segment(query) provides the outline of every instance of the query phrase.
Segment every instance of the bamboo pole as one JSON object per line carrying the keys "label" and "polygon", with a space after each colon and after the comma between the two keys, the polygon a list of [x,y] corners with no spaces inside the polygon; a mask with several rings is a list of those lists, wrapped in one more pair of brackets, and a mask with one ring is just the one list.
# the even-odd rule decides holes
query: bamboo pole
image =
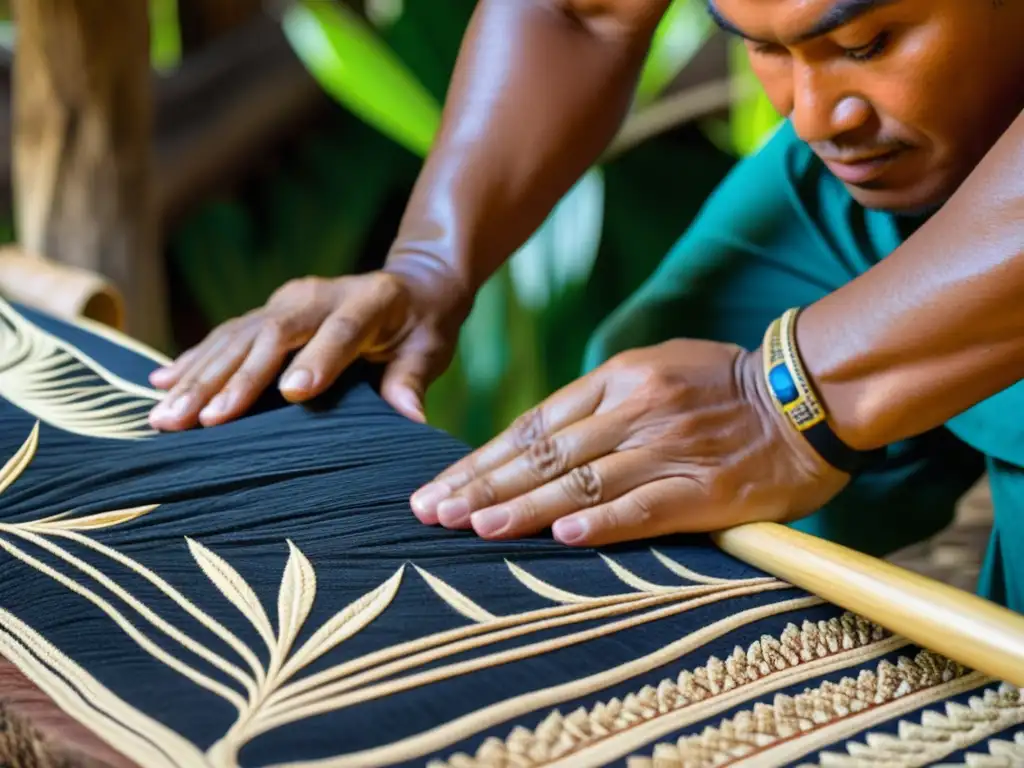
{"label": "bamboo pole", "polygon": [[1002,681],[1024,687],[1024,617],[977,596],[856,551],[775,523],[754,523],[714,534],[713,539],[725,552],[768,573],[864,617],[928,649]]}

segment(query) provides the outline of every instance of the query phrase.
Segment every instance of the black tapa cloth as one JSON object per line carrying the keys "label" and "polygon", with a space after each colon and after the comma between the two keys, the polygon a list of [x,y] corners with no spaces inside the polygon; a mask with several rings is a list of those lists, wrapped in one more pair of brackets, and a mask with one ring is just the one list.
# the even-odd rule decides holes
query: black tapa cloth
{"label": "black tapa cloth", "polygon": [[[566,548],[545,535],[507,543],[418,524],[408,506],[409,495],[469,449],[435,428],[409,422],[378,398],[373,370],[358,367],[315,404],[295,407],[268,397],[253,413],[228,425],[173,434],[148,433],[141,420],[157,395],[145,389],[154,360],[105,337],[19,306],[4,305],[7,319],[0,318],[0,465],[36,444],[31,461],[8,463],[7,487],[0,492],[0,620],[7,656],[72,713],[140,765],[264,765],[489,764],[540,764],[562,756],[599,766],[676,748],[681,764],[709,764],[789,743],[779,762],[816,762],[824,751],[846,756],[848,740],[864,744],[867,731],[900,737],[899,721],[920,723],[923,710],[946,715],[950,700],[981,707],[986,689],[1005,720],[941,757],[963,759],[964,749],[987,753],[986,738],[1011,743],[1024,714],[1013,723],[1016,692],[928,654],[844,613],[720,552],[704,536],[678,537],[595,550]],[[873,704],[818,707],[814,692],[859,675],[863,686],[876,686]],[[297,710],[303,680],[344,686],[319,691],[319,710]],[[773,722],[759,738],[740,732],[756,707]],[[865,728],[830,739],[826,729],[857,714]],[[684,737],[717,728],[715,744],[693,753]],[[808,691],[810,710],[786,715],[787,701]],[[324,652],[287,665],[311,638]],[[296,627],[285,647],[278,647],[283,625]]]}

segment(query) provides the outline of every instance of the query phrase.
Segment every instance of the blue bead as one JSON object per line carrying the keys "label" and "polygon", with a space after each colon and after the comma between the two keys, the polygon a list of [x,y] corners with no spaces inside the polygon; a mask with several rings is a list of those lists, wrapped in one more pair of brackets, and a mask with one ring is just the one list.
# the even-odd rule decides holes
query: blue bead
{"label": "blue bead", "polygon": [[768,374],[768,382],[780,402],[785,405],[792,403],[798,399],[799,394],[790,372],[784,364],[779,364],[771,369]]}

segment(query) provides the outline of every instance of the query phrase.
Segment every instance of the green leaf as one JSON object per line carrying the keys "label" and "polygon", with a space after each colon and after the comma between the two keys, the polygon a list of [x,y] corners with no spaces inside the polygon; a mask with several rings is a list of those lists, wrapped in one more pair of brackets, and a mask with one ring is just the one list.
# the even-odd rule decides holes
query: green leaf
{"label": "green leaf", "polygon": [[[402,14],[380,33],[395,53],[417,76],[426,89],[441,103],[445,98],[460,46],[476,4],[475,0],[444,0],[443,12],[439,12],[435,0],[402,0]],[[371,4],[367,3],[368,12]]]}
{"label": "green leaf", "polygon": [[754,153],[770,136],[783,119],[773,107],[751,68],[746,47],[741,41],[731,41],[730,56],[730,66],[736,85],[737,98],[733,102],[730,119],[733,151],[741,157]]}
{"label": "green leaf", "polygon": [[655,33],[639,82],[635,101],[638,107],[651,103],[692,59],[702,47],[713,30],[713,23],[702,2],[694,0],[674,0],[663,17]]}
{"label": "green leaf", "polygon": [[151,62],[154,67],[159,70],[171,69],[179,63],[181,55],[181,39],[178,15],[178,0],[149,0],[149,7],[151,34]]}
{"label": "green leaf", "polygon": [[527,242],[511,258],[509,264],[517,299],[525,307],[534,311],[541,311],[557,300],[569,287],[585,284],[589,278],[600,246],[604,212],[604,179],[601,169],[596,167],[589,170],[556,205],[543,223]]}
{"label": "green leaf", "polygon": [[361,17],[341,4],[319,0],[307,0],[290,5],[283,15],[283,28],[292,46],[309,71],[329,94],[362,119],[418,156],[424,157],[430,148],[440,123],[441,107],[414,75]]}

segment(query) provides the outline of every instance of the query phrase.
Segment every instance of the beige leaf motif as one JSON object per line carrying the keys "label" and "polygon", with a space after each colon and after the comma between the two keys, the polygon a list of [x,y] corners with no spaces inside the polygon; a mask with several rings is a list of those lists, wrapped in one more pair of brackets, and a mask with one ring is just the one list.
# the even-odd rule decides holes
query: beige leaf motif
{"label": "beige leaf motif", "polygon": [[256,594],[238,572],[224,560],[207,548],[191,538],[186,538],[190,551],[202,571],[229,601],[245,616],[249,619],[265,642],[272,654],[276,646],[276,639],[268,617]]}
{"label": "beige leaf motif", "polygon": [[529,589],[535,593],[552,601],[563,604],[579,604],[593,602],[596,598],[580,595],[563,590],[548,583],[534,576],[515,564],[506,560],[506,564],[513,576]]}
{"label": "beige leaf motif", "polygon": [[355,635],[376,619],[393,600],[398,591],[404,572],[403,565],[385,582],[346,606],[318,629],[291,657],[281,673],[283,680],[288,678],[350,637]]}
{"label": "beige leaf motif", "polygon": [[125,509],[109,511],[76,518],[35,522],[34,528],[80,531],[103,529],[129,522],[143,516],[156,509],[159,505],[154,504]]}
{"label": "beige leaf motif", "polygon": [[600,556],[617,577],[627,585],[639,591],[652,594],[665,594],[678,591],[684,587],[680,586],[668,586],[655,584],[645,580],[604,554],[600,554]]}
{"label": "beige leaf motif", "polygon": [[289,557],[283,573],[279,591],[278,608],[278,640],[275,654],[280,663],[288,654],[292,646],[312,608],[316,592],[316,578],[315,573],[308,559],[292,541],[288,539]]}
{"label": "beige leaf motif", "polygon": [[160,392],[133,383],[116,375],[69,343],[48,333],[25,318],[0,298],[0,395],[25,412],[54,427],[69,432],[99,438],[130,440],[153,437],[157,434],[148,423],[148,413],[160,398]]}
{"label": "beige leaf motif", "polygon": [[483,608],[458,590],[418,566],[414,566],[419,574],[437,595],[461,615],[475,622],[482,623],[497,620],[496,616]]}
{"label": "beige leaf motif", "polygon": [[[692,570],[673,560],[656,549],[651,548],[651,553],[663,566],[676,575],[680,577],[699,584],[714,585],[726,585],[734,583],[737,581],[750,581],[746,579],[738,580],[714,577],[708,576]],[[765,577],[763,581],[771,581],[773,577]]]}
{"label": "beige leaf motif", "polygon": [[4,492],[11,484],[17,480],[34,458],[39,442],[39,422],[36,421],[29,435],[16,453],[5,464],[0,470],[0,493]]}

